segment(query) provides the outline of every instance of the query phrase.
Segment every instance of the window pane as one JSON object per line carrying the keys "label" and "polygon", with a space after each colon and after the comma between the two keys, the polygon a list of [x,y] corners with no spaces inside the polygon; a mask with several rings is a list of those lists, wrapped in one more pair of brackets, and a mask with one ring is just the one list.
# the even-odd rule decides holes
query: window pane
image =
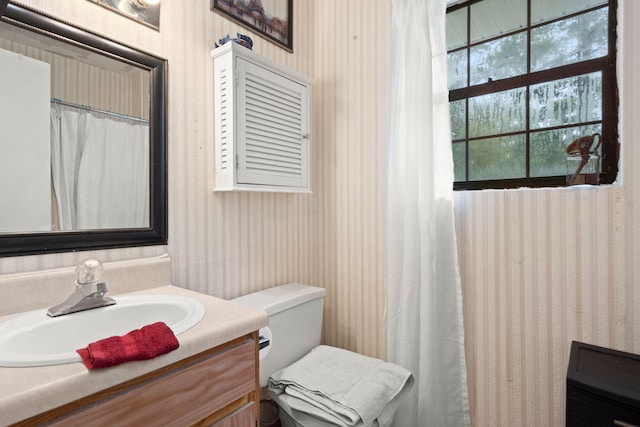
{"label": "window pane", "polygon": [[457,140],[461,139],[466,138],[465,125],[466,121],[465,108],[466,104],[466,100],[462,100],[458,101],[450,102],[451,129],[452,133],[452,140]]}
{"label": "window pane", "polygon": [[470,137],[474,137],[514,132],[524,130],[526,123],[526,103],[525,88],[516,88],[516,89],[475,97],[469,99],[469,133]]}
{"label": "window pane", "polygon": [[446,36],[447,50],[450,50],[467,45],[467,8],[463,8],[456,11],[446,14]]}
{"label": "window pane", "polygon": [[448,54],[448,89],[451,90],[461,88],[467,86],[467,49],[454,52]]}
{"label": "window pane", "polygon": [[532,14],[532,23],[534,24],[560,17],[607,3],[607,0],[572,0],[568,1],[548,0],[531,0]]}
{"label": "window pane", "polygon": [[608,7],[533,29],[531,33],[531,51],[532,71],[538,71],[605,56],[608,54]]}
{"label": "window pane", "polygon": [[567,172],[566,156],[565,149],[572,141],[579,137],[596,133],[601,133],[601,124],[596,125],[575,127],[549,131],[535,132],[531,134],[530,141],[530,150],[531,154],[530,163],[530,173],[532,177],[538,177],[563,175]]}
{"label": "window pane", "polygon": [[466,181],[465,172],[465,163],[466,158],[465,147],[465,143],[462,142],[458,143],[454,143],[453,146],[454,175],[454,181]]}
{"label": "window pane", "polygon": [[530,127],[536,129],[592,121],[602,120],[602,77],[600,72],[596,72],[566,79],[553,81],[531,86]]}
{"label": "window pane", "polygon": [[474,42],[522,28],[526,27],[527,23],[527,0],[485,0],[471,5],[471,42]]}
{"label": "window pane", "polygon": [[527,59],[526,54],[527,46],[526,33],[520,33],[502,38],[476,46],[471,49],[470,59],[471,63],[471,76],[470,85],[485,83],[490,79],[497,80],[505,78],[524,74],[526,73]]}
{"label": "window pane", "polygon": [[[449,96],[457,101],[450,102],[451,138],[456,188],[493,188],[517,186],[564,185],[570,166],[565,149],[575,138],[615,128],[605,120],[617,120],[616,102],[608,103],[609,96],[615,101],[615,61],[609,61],[609,37],[616,37],[615,28],[609,28],[609,15],[618,3],[606,0],[451,0],[446,22]],[[616,171],[617,157],[607,148],[606,155],[601,160],[606,171]],[[615,143],[615,136],[606,135],[605,148],[608,142]],[[614,173],[606,175],[606,182],[616,178]],[[609,80],[614,93],[609,94]],[[612,110],[603,111],[604,106]]]}
{"label": "window pane", "polygon": [[484,180],[518,178],[525,177],[526,171],[526,147],[524,134],[512,136],[471,141],[469,147],[469,181]]}

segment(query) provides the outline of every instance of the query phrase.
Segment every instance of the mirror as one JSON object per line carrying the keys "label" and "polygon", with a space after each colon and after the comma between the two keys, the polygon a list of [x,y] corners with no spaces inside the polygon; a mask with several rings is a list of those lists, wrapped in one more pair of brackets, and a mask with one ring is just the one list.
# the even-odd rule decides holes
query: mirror
{"label": "mirror", "polygon": [[23,6],[9,3],[0,19],[0,80],[3,84],[3,101],[0,105],[0,256],[6,256],[162,244],[167,243],[166,84],[167,61],[39,13]]}

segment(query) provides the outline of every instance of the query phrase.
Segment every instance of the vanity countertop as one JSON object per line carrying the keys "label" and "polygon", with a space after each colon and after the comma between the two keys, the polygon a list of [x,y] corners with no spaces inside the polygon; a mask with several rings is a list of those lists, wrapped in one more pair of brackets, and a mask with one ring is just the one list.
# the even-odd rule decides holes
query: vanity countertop
{"label": "vanity countertop", "polygon": [[0,390],[0,426],[14,423],[153,371],[255,331],[269,323],[266,312],[207,295],[169,285],[130,293],[132,294],[179,295],[198,299],[206,307],[206,314],[197,325],[177,336],[180,346],[177,350],[151,360],[126,363],[105,369],[89,370],[80,362],[61,365],[21,368],[0,368],[1,385]]}

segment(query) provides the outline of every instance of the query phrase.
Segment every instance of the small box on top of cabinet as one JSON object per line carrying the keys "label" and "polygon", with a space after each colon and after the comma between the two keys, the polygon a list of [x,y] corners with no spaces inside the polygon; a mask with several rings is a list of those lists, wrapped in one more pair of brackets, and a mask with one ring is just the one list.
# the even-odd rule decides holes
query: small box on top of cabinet
{"label": "small box on top of cabinet", "polygon": [[310,192],[310,156],[311,152],[310,121],[310,79],[269,60],[236,43],[229,42],[211,51],[214,62],[215,150],[215,176],[214,191],[233,191]]}
{"label": "small box on top of cabinet", "polygon": [[567,427],[578,426],[596,427],[601,426],[640,427],[640,355],[628,353],[573,341],[567,374],[566,423]]}

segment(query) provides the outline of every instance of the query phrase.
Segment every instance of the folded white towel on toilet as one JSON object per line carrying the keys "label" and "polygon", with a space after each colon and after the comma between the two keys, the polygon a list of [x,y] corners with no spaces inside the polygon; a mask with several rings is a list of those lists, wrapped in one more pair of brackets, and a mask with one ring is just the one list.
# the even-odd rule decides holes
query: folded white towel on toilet
{"label": "folded white towel on toilet", "polygon": [[410,372],[400,366],[345,350],[328,346],[318,346],[301,359],[291,365],[273,373],[269,381],[269,389],[280,399],[285,400],[291,409],[322,419],[340,426],[351,427],[361,422],[365,427],[373,426],[377,423],[381,427],[387,427],[392,420],[402,394],[412,386],[413,378]]}
{"label": "folded white towel on toilet", "polygon": [[[297,402],[299,408],[301,403],[305,404],[306,403],[290,396],[285,393],[273,397],[275,401],[281,409],[280,418],[282,426],[293,426],[291,425],[307,427],[334,427],[337,425],[344,425],[344,423],[337,419],[333,419],[331,423],[328,420],[327,413],[320,417],[316,416],[319,410],[313,406],[304,412],[291,408],[288,401],[293,400]],[[285,420],[282,411],[286,412],[295,422]],[[352,427],[364,427],[364,423],[361,420]],[[375,422],[371,427],[379,427],[379,423]]]}

